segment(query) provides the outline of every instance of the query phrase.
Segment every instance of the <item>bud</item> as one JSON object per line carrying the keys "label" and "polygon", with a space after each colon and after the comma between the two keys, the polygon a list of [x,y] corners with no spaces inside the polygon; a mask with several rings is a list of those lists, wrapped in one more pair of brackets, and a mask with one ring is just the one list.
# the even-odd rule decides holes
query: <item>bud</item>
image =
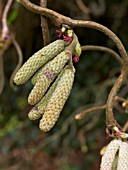
{"label": "bud", "polygon": [[71,55],[69,51],[64,51],[62,52],[58,55],[43,68],[42,69],[37,75],[37,81],[34,87],[29,95],[28,99],[28,103],[32,105],[36,104],[43,96],[52,82],[55,78],[60,72],[63,68],[64,66],[70,58],[70,54]]}
{"label": "bud", "polygon": [[52,95],[48,104],[46,108],[43,116],[41,120],[40,119],[40,124],[39,126],[42,131],[46,132],[50,130],[54,125],[58,119],[59,116],[69,95],[73,84],[74,78],[74,70],[68,69],[66,69],[63,74],[59,81],[55,90]]}
{"label": "bud", "polygon": [[41,102],[39,102],[32,108],[28,114],[28,116],[30,120],[34,120],[40,118],[42,114],[43,114],[46,107],[50,99],[50,98],[52,95],[56,87],[58,82],[60,79],[60,78],[67,67],[67,65],[61,72],[58,76],[57,78],[50,88],[46,94],[40,101]]}
{"label": "bud", "polygon": [[18,85],[25,83],[39,68],[47,62],[53,58],[62,51],[64,50],[64,41],[62,40],[57,40],[43,48],[37,52],[24,63],[24,64],[19,70],[14,77],[14,82]]}
{"label": "bud", "polygon": [[81,48],[81,46],[79,42],[77,42],[75,49],[74,55],[76,56],[80,56],[82,51]]}

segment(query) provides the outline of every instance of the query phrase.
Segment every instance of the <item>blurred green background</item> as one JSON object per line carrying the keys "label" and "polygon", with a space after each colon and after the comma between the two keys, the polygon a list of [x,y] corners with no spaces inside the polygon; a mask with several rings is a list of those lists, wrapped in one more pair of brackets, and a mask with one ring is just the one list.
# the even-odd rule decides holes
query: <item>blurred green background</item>
{"label": "blurred green background", "polygon": [[[27,98],[32,86],[30,81],[23,85],[18,87],[18,91],[14,91],[9,84],[9,79],[17,63],[17,52],[12,44],[6,51],[4,55],[4,66],[5,84],[4,89],[0,97],[0,169],[3,170],[80,170],[99,170],[100,160],[100,151],[102,147],[110,141],[105,132],[105,111],[90,113],[81,121],[76,121],[74,118],[75,114],[86,108],[103,104],[105,103],[110,90],[120,72],[120,64],[108,54],[101,52],[83,52],[78,63],[74,64],[76,71],[74,85],[69,98],[55,127],[49,132],[45,134],[38,129],[38,121],[30,121],[27,116],[28,113],[31,108],[27,102]],[[128,38],[128,27],[127,23],[128,17],[128,0],[82,0],[90,10],[90,14],[86,14],[80,9],[75,0],[48,0],[48,8],[52,9],[62,14],[75,19],[89,20],[97,22],[106,26],[114,32],[120,38],[127,50]],[[40,22],[40,16],[29,11],[16,1],[15,0],[9,12],[8,23],[11,29],[15,34],[16,39],[22,49],[24,62],[35,52],[42,48],[43,44]],[[92,29],[86,28],[73,28],[78,37],[81,45],[100,45],[109,47],[118,52],[118,51],[113,42],[109,39],[104,34]],[[123,125],[128,117],[120,102],[115,108],[116,117],[120,124]],[[48,19],[51,42],[58,38],[56,31],[57,27]],[[127,98],[128,92],[127,83],[121,89],[119,93],[120,96]],[[32,0],[35,4],[39,5],[39,0]],[[3,6],[7,3],[3,0]]]}

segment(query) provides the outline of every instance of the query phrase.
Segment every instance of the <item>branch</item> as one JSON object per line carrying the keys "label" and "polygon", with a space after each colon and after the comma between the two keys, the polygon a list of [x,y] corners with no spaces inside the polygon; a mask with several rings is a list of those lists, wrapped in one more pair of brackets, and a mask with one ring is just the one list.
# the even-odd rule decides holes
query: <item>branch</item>
{"label": "branch", "polygon": [[95,112],[97,111],[106,109],[106,104],[103,105],[99,106],[96,106],[85,110],[81,112],[75,116],[75,119],[78,120],[82,119],[84,117],[86,117],[84,116],[88,113]]}
{"label": "branch", "polygon": [[[43,38],[44,46],[48,45],[50,43],[50,39],[49,34],[48,25],[46,17],[45,18],[42,14],[41,17],[41,22],[42,32]],[[40,0],[40,6],[42,7],[46,7],[47,5],[47,0]]]}
{"label": "branch", "polygon": [[123,64],[123,62],[119,55],[114,51],[111,49],[106,47],[100,46],[89,45],[86,45],[81,47],[82,49],[82,51],[90,51],[88,50],[95,51],[100,51],[108,53],[114,57],[122,66]]}
{"label": "branch", "polygon": [[119,77],[116,81],[109,94],[106,105],[106,123],[108,128],[111,127],[116,126],[120,128],[119,124],[117,123],[114,117],[113,112],[113,106],[115,97],[117,94],[121,86],[124,82],[126,80],[128,73],[128,69],[126,65],[125,67],[123,67],[122,71]]}
{"label": "branch", "polygon": [[74,20],[68,17],[62,15],[52,10],[45,8],[43,8],[32,3],[28,0],[20,0],[20,1],[27,9],[31,11],[39,14],[44,15],[49,18],[58,26],[63,25],[61,24],[66,24],[71,26],[82,27],[92,28],[100,31],[107,35],[109,38],[113,40],[117,47],[123,59],[124,63],[127,62],[128,64],[128,58],[127,53],[123,45],[118,37],[110,30],[106,27],[100,24],[90,21]]}

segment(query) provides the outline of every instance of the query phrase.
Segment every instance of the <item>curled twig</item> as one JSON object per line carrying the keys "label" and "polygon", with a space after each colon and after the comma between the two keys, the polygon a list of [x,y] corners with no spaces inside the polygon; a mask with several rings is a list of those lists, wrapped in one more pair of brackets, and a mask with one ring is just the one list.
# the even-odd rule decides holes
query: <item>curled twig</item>
{"label": "curled twig", "polygon": [[106,104],[99,106],[95,106],[85,110],[81,112],[75,116],[75,119],[78,120],[83,119],[81,118],[85,117],[86,114],[89,113],[98,111],[106,109]]}
{"label": "curled twig", "polygon": [[62,15],[52,10],[45,8],[41,8],[41,7],[34,4],[27,0],[20,0],[20,1],[27,9],[31,11],[39,14],[44,15],[49,18],[58,26],[63,25],[61,24],[66,24],[71,26],[82,27],[86,27],[95,29],[100,31],[101,32],[102,32],[108,36],[109,38],[113,40],[113,41],[116,45],[124,61],[124,63],[127,62],[128,64],[128,58],[127,53],[121,41],[120,40],[111,30],[104,26],[100,24],[90,21],[74,20],[68,17]]}
{"label": "curled twig", "polygon": [[117,122],[114,117],[113,112],[113,106],[115,97],[117,94],[121,86],[124,82],[126,79],[128,74],[128,70],[127,66],[124,66],[121,73],[119,77],[116,81],[109,94],[108,99],[106,105],[106,123],[108,128],[110,128],[116,126],[120,128],[119,124]]}
{"label": "curled twig", "polygon": [[18,71],[22,64],[23,58],[22,50],[21,49],[18,43],[14,37],[13,36],[12,34],[12,42],[17,52],[18,56],[18,63],[10,78],[10,86],[14,89],[16,89],[15,85],[14,87],[13,79],[17,71]]}
{"label": "curled twig", "polygon": [[106,47],[100,46],[90,45],[86,45],[81,47],[82,49],[82,51],[90,51],[88,50],[95,51],[100,51],[108,53],[114,57],[122,66],[123,64],[123,62],[119,55],[114,51],[111,49]]}

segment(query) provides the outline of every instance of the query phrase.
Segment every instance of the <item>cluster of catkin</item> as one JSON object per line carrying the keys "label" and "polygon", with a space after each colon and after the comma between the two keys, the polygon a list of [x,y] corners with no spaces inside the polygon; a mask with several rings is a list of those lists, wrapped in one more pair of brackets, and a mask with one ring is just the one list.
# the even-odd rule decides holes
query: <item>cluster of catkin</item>
{"label": "cluster of catkin", "polygon": [[62,40],[57,40],[43,48],[37,52],[24,63],[24,64],[19,70],[16,74],[14,78],[14,82],[18,85],[25,83],[26,81],[32,77],[31,81],[34,86],[30,93],[28,97],[28,102],[30,105],[34,105],[34,107],[29,111],[28,116],[30,120],[34,120],[39,118],[42,117],[39,126],[42,131],[47,132],[53,127],[57,120],[59,116],[70,93],[74,79],[74,77],[75,69],[68,66],[67,62],[71,59],[72,55],[71,51],[66,47],[65,46],[65,42]]}
{"label": "cluster of catkin", "polygon": [[124,142],[120,140],[114,139],[116,140],[111,141],[107,147],[105,152],[102,158],[101,163],[100,169],[103,170],[128,170],[128,143]]}

